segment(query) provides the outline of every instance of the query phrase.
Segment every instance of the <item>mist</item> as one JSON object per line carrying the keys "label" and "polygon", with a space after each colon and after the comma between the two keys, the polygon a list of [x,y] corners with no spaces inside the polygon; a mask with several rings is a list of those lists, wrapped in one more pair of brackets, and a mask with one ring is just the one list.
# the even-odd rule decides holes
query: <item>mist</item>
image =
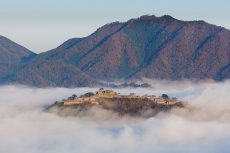
{"label": "mist", "polygon": [[[73,89],[61,88],[34,88],[23,86],[4,86],[0,87],[0,152],[15,153],[27,152],[34,153],[60,153],[67,152],[90,153],[117,153],[122,152],[131,153],[150,153],[154,152],[167,153],[189,153],[200,152],[204,153],[229,152],[230,138],[230,81],[220,82],[216,82],[209,80],[200,82],[182,81],[171,82],[145,79],[145,81],[151,84],[152,88],[120,88],[112,89],[122,94],[136,93],[138,95],[143,95],[147,94],[160,96],[163,92],[167,94],[171,97],[175,97],[186,102],[191,109],[174,109],[165,113],[161,113],[154,117],[148,119],[124,117],[119,117],[115,114],[111,112],[99,110],[92,110],[91,116],[79,117],[61,117],[56,114],[42,111],[49,105],[55,101],[59,101],[74,94],[80,95],[86,92],[99,90],[96,88],[77,88]],[[97,115],[97,119],[92,117]]]}

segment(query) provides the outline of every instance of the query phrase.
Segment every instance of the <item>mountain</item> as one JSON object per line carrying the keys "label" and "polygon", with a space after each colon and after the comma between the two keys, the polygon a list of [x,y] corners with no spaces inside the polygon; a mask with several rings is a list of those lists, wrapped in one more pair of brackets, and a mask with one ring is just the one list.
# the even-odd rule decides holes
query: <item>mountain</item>
{"label": "mountain", "polygon": [[57,86],[68,87],[85,86],[89,86],[100,85],[100,82],[88,75],[83,72],[77,67],[71,64],[70,64],[63,59],[65,53],[65,49],[69,47],[72,44],[77,43],[80,39],[75,38],[77,39],[72,39],[66,42],[54,50],[47,52],[39,54],[34,58],[29,61],[21,67],[11,75],[9,75],[7,79],[4,83],[7,84],[12,83],[29,85],[38,87]]}
{"label": "mountain", "polygon": [[12,41],[7,38],[0,36],[0,74],[0,78],[1,82],[3,81],[5,76],[11,73],[13,73],[13,71],[20,67],[25,63],[31,59],[36,56],[36,54]]}
{"label": "mountain", "polygon": [[230,78],[230,31],[222,27],[209,24],[203,21],[181,21],[167,15],[160,17],[146,15],[136,19],[132,19],[126,22],[116,22],[109,24],[103,26],[87,37],[83,38],[74,38],[67,41],[55,49],[49,51],[38,55],[6,79],[9,82],[14,82],[38,86],[85,86],[98,84],[98,80],[111,81],[118,79],[133,79],[145,77],[149,78],[158,79],[178,80],[183,79],[209,79],[222,80]]}

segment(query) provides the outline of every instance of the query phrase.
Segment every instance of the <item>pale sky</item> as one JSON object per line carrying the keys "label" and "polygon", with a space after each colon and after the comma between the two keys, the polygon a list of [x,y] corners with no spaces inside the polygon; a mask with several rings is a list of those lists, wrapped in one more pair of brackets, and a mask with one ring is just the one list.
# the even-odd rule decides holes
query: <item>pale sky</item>
{"label": "pale sky", "polygon": [[0,35],[7,37],[35,52],[43,52],[56,47],[68,39],[75,37],[83,37],[88,35],[104,24],[116,21],[124,21],[144,15],[148,14],[151,15],[161,16],[166,14],[182,20],[204,20],[210,23],[218,25],[230,29],[230,0],[0,0]]}

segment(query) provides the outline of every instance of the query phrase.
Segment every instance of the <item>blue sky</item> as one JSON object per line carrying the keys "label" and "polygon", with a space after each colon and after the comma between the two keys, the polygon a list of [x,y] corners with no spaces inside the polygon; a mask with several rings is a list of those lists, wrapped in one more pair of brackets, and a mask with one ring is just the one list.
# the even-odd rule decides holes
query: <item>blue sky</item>
{"label": "blue sky", "polygon": [[0,34],[7,37],[20,44],[36,52],[42,52],[56,47],[66,40],[73,37],[81,37],[89,35],[99,27],[107,23],[115,21],[125,21],[131,18],[135,18],[147,14],[159,16],[167,14],[182,20],[204,20],[211,23],[225,27],[230,29],[230,0],[1,0],[0,11]]}

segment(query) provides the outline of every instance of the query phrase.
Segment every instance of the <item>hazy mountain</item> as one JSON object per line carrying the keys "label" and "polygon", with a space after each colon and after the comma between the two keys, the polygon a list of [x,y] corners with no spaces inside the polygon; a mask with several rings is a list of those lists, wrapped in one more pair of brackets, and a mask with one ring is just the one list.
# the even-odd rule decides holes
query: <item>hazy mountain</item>
{"label": "hazy mountain", "polygon": [[72,39],[66,42],[54,50],[49,51],[44,53],[38,54],[37,57],[29,61],[15,72],[15,73],[9,76],[8,75],[7,81],[4,82],[7,83],[13,83],[30,85],[39,87],[54,86],[74,87],[79,86],[92,86],[98,84],[99,84],[99,82],[93,78],[89,76],[83,72],[77,67],[65,61],[63,57],[64,57],[65,49],[72,45],[73,44],[77,43],[80,39],[75,38],[77,39]]}
{"label": "hazy mountain", "polygon": [[136,19],[132,19],[124,23],[116,22],[106,25],[100,28],[91,35],[84,38],[77,38],[71,39],[55,49],[38,55],[15,73],[8,78],[8,82],[17,82],[25,84],[40,86],[52,85],[53,86],[82,86],[93,85],[98,82],[94,79],[107,81],[117,79],[123,79],[147,77],[157,79],[167,79],[171,80],[188,79],[214,79],[221,80],[230,78],[230,31],[224,28],[209,24],[203,21],[181,21],[168,16],[157,17],[153,16],[143,16]]}
{"label": "hazy mountain", "polygon": [[10,40],[9,39],[2,36],[0,36],[0,74],[0,81],[2,82],[5,76],[11,73],[19,67],[21,66],[29,60],[36,56],[36,54],[25,48]]}

